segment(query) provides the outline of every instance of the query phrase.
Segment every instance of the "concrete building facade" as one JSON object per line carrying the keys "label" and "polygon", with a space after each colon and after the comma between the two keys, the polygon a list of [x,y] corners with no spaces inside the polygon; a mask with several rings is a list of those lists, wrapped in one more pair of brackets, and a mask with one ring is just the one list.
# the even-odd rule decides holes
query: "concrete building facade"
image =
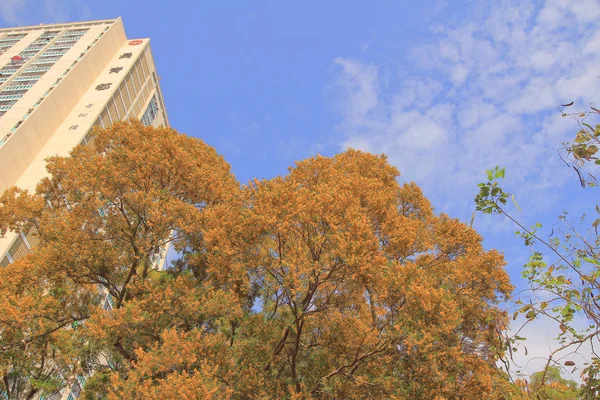
{"label": "concrete building facade", "polygon": [[[45,159],[55,155],[66,156],[75,145],[88,143],[93,139],[92,130],[94,126],[107,127],[114,122],[134,117],[140,119],[145,125],[169,126],[149,39],[127,39],[122,21],[119,19],[0,29],[0,194],[14,185],[33,192],[40,179],[46,176]],[[36,233],[31,230],[26,232],[8,232],[4,238],[0,238],[0,267],[5,266],[28,253],[35,244]]]}

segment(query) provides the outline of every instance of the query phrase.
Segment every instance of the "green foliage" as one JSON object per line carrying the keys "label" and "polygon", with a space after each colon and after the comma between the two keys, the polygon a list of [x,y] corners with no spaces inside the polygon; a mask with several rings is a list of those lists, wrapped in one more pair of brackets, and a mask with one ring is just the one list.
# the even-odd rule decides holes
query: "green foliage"
{"label": "green foliage", "polygon": [[107,394],[110,383],[110,375],[101,371],[98,371],[88,378],[85,384],[85,389],[82,394],[81,399],[86,400],[104,400],[108,398]]}
{"label": "green foliage", "polygon": [[[513,321],[522,313],[528,322],[545,316],[556,322],[560,331],[558,339],[560,346],[549,354],[546,368],[532,379],[533,384],[538,385],[539,399],[577,398],[572,387],[568,392],[558,392],[550,385],[559,386],[564,384],[559,378],[561,374],[550,365],[555,357],[575,352],[583,344],[592,345],[600,338],[600,240],[597,229],[600,224],[600,218],[595,219],[587,228],[585,215],[581,216],[580,227],[575,227],[565,210],[559,218],[563,225],[561,229],[554,229],[546,239],[540,231],[543,225],[537,223],[528,229],[513,217],[506,207],[508,194],[499,186],[498,179],[504,178],[505,170],[497,167],[487,171],[487,182],[478,184],[479,192],[475,198],[476,211],[488,214],[502,214],[511,220],[519,229],[516,233],[531,251],[530,259],[524,266],[522,274],[529,284],[532,291],[541,293],[545,301],[535,302],[517,299],[514,303],[519,306],[513,316]],[[572,143],[562,143],[583,186],[596,186],[595,174],[590,173],[588,182],[584,179],[581,170],[586,163],[594,162],[588,166],[600,165],[597,155],[600,144],[600,124],[593,127],[583,120],[593,114],[600,114],[600,110],[592,108],[593,112],[568,114],[577,117],[582,129],[578,131]],[[581,392],[583,398],[597,398],[600,394],[600,360],[594,355],[589,362],[579,365],[569,360],[564,365],[580,370],[585,383]],[[574,323],[575,316],[587,319],[590,323],[584,327]],[[514,337],[506,339],[506,346],[511,352],[518,338]],[[545,255],[538,249],[539,244],[545,247],[550,253]],[[600,207],[596,204],[595,211],[600,216]],[[521,211],[512,194],[513,204]]]}
{"label": "green foliage", "polygon": [[[577,132],[573,141],[562,143],[564,153],[566,154],[566,158],[577,173],[582,186],[586,186],[593,187],[598,185],[598,170],[593,173],[588,173],[586,177],[581,168],[587,163],[593,163],[595,166],[600,165],[600,159],[598,156],[598,150],[600,147],[600,124],[594,124],[589,122],[600,114],[600,110],[591,105],[590,110],[568,113],[562,112],[562,117],[571,117],[575,119],[580,128]],[[570,107],[573,103],[566,105],[562,105],[561,108]]]}
{"label": "green foliage", "polygon": [[498,185],[497,179],[505,177],[505,168],[500,169],[497,165],[493,170],[486,170],[488,180],[487,182],[478,184],[479,192],[475,198],[476,206],[476,210],[487,214],[498,213],[502,212],[498,204],[506,205],[508,195]]}
{"label": "green foliage", "polygon": [[534,393],[534,398],[542,400],[575,400],[579,399],[579,389],[577,383],[571,380],[565,379],[561,376],[559,368],[554,366],[550,366],[545,370],[537,372],[531,375],[529,383],[529,389],[531,393]]}

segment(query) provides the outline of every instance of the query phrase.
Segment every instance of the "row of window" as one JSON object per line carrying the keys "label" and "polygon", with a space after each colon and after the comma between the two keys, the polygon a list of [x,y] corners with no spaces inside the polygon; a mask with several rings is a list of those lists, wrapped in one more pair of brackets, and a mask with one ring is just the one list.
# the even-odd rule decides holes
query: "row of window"
{"label": "row of window", "polygon": [[39,50],[29,50],[28,51],[24,51],[19,55],[25,60],[27,60],[33,57]]}
{"label": "row of window", "polygon": [[82,36],[89,30],[87,29],[82,29],[80,30],[76,30],[68,31],[63,34],[64,37],[81,36]]}
{"label": "row of window", "polygon": [[[27,112],[23,117],[4,137],[0,139],[0,146],[2,146],[18,128],[31,113],[47,96],[60,81],[100,38],[111,26],[106,26],[103,31],[99,34],[91,44],[71,65],[63,74],[46,92]],[[42,75],[49,70],[51,66],[41,67],[27,68],[24,72],[31,72],[38,71],[43,73],[38,76]],[[9,76],[15,73],[19,69],[10,69],[4,66],[0,71],[0,76]],[[18,98],[10,97],[4,100],[1,100],[2,96],[0,96],[0,105],[12,105],[17,102]],[[82,36],[80,35],[70,39],[72,41],[77,41]],[[6,111],[0,112],[0,118],[7,112]],[[87,24],[83,26],[87,26],[98,25],[94,24],[91,25]],[[88,31],[86,29],[79,31]],[[2,95],[1,91],[0,95]]]}
{"label": "row of window", "polygon": [[2,38],[0,38],[0,43],[7,43],[14,44],[21,40],[21,39],[27,35],[24,34],[20,34],[22,35],[10,35],[6,37]]}
{"label": "row of window", "polygon": [[[8,65],[4,67],[1,73],[4,76],[10,76],[17,72],[21,67],[25,63],[32,58],[42,50],[44,46],[43,41],[54,37],[59,33],[58,32],[45,32],[36,40],[40,43],[40,39],[45,39],[38,45],[34,44],[29,46],[19,53],[19,57],[13,57]],[[10,101],[15,100],[15,98],[6,96],[18,95],[10,92],[20,92],[17,94],[22,95],[26,91],[31,88],[37,79],[32,79],[29,77],[25,79],[18,77],[14,81],[21,82],[27,82],[27,84],[13,85],[4,88],[0,94],[0,101]],[[8,106],[11,104],[1,104],[0,106]],[[6,82],[6,78],[3,82]]]}
{"label": "row of window", "polygon": [[34,225],[30,225],[24,227],[10,247],[5,257],[0,262],[1,267],[7,266],[9,263],[24,257],[30,252],[32,248],[40,244],[39,234]]}
{"label": "row of window", "polygon": [[48,65],[48,64],[52,65],[56,63],[60,58],[61,57],[52,57],[54,58],[50,58],[40,59],[36,60],[33,65]]}
{"label": "row of window", "polygon": [[37,51],[41,50],[44,46],[43,44],[33,44],[33,43],[24,49],[24,51]]}
{"label": "row of window", "polygon": [[61,56],[65,54],[66,52],[67,51],[63,51],[61,52],[46,52],[40,55],[40,57],[46,57]]}
{"label": "row of window", "polygon": [[44,72],[48,71],[51,67],[47,67],[35,67],[27,68],[22,72],[27,73],[31,73]]}
{"label": "row of window", "polygon": [[17,100],[21,98],[23,96],[20,94],[18,95],[6,95],[0,96],[0,101],[15,100]]}
{"label": "row of window", "polygon": [[79,37],[68,37],[64,38],[59,39],[54,42],[57,45],[59,45],[71,43],[74,44],[78,39],[79,41]]}
{"label": "row of window", "polygon": [[40,79],[41,75],[34,75],[26,76],[28,75],[23,75],[13,79],[13,82],[32,81],[36,81]]}
{"label": "row of window", "polygon": [[76,42],[77,41],[68,41],[70,42],[65,42],[62,44],[55,44],[49,47],[48,50],[50,51],[61,50],[65,50],[65,51],[72,47]]}
{"label": "row of window", "polygon": [[8,86],[3,89],[3,91],[17,91],[26,90],[30,89],[33,85],[11,85],[13,86]]}
{"label": "row of window", "polygon": [[[41,54],[38,59],[33,62],[32,67],[25,69],[23,73],[39,73],[35,76],[22,76],[15,78],[15,82],[27,82],[27,84],[13,85],[5,88],[0,94],[0,101],[9,101],[15,99],[8,96],[12,94],[8,92],[21,91],[26,91],[31,88],[36,81],[40,79],[43,74],[50,69],[52,65],[62,57],[66,52],[66,50],[56,52],[48,51]],[[21,53],[22,60],[19,62],[23,63],[37,54],[40,50],[44,48],[44,41],[48,41],[52,38],[57,36],[59,32],[47,32],[41,35],[38,39],[42,45],[35,47],[28,47],[29,50],[35,49],[35,52],[31,51]],[[2,71],[2,75],[13,74],[19,70],[14,68],[8,71],[6,70]],[[79,30],[77,36],[68,40],[74,44],[79,38],[82,30]],[[16,126],[11,131],[15,131]],[[18,124],[22,123],[21,119]],[[24,95],[24,92],[19,93]],[[71,47],[65,45],[64,47]],[[23,117],[26,118],[28,114]]]}

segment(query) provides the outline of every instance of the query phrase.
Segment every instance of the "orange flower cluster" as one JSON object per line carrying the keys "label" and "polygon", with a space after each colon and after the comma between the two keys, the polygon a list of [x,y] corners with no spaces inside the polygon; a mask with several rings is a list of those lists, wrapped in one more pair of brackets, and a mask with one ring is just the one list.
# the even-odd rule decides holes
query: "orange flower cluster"
{"label": "orange flower cluster", "polygon": [[[34,224],[40,239],[35,252],[0,271],[0,387],[17,398],[51,394],[75,382],[76,376],[89,376],[83,390],[87,398],[132,399],[411,399],[498,398],[507,385],[495,364],[504,351],[498,335],[506,328],[507,318],[498,306],[512,291],[500,252],[483,250],[480,236],[466,225],[444,214],[436,215],[416,184],[398,185],[399,172],[383,157],[352,150],[330,157],[314,157],[297,163],[286,176],[239,185],[222,157],[204,143],[166,128],[157,129],[129,121],[100,132],[91,146],[75,148],[70,157],[48,160],[49,177],[31,194],[13,188],[0,197],[0,230],[18,230]],[[170,242],[179,256],[167,270],[156,271],[151,256]],[[113,300],[113,309],[107,312],[102,305],[107,292]]]}

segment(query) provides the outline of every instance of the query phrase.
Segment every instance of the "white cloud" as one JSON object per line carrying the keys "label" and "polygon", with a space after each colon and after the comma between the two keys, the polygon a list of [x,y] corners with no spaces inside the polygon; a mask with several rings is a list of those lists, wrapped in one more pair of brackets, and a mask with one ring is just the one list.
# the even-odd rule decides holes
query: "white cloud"
{"label": "white cloud", "polygon": [[531,65],[537,69],[542,70],[546,70],[553,66],[556,59],[554,55],[548,51],[544,51],[538,50],[531,54],[530,61]]}
{"label": "white cloud", "polygon": [[428,108],[439,94],[442,90],[442,84],[434,79],[427,77],[429,78],[420,79],[410,78],[403,81],[401,88],[396,95],[394,95],[391,104],[392,108],[401,110],[413,106],[422,109]]}
{"label": "white cloud", "polygon": [[[545,367],[552,352],[564,345],[556,340],[560,332],[557,322],[546,317],[539,317],[528,324],[522,314],[511,325],[510,335],[517,334],[527,340],[518,343],[517,351],[513,355],[511,370],[514,377],[520,376],[526,377],[535,372],[541,371]],[[550,364],[559,368],[564,377],[582,383],[581,371],[585,368],[585,363],[589,362],[592,354],[591,342],[586,342],[581,345],[573,345],[555,353]],[[580,316],[576,316],[570,325],[581,331],[587,327],[587,320]],[[575,362],[575,367],[564,367],[564,361],[571,361]],[[593,341],[594,346],[598,346],[598,340],[596,337]],[[548,300],[540,298],[537,300]]]}
{"label": "white cloud", "polygon": [[458,65],[453,66],[450,70],[451,81],[457,86],[462,85],[465,81],[469,72],[468,68],[462,64],[458,64]]}
{"label": "white cloud", "polygon": [[461,108],[457,116],[458,121],[462,128],[469,128],[480,123],[480,121],[486,120],[498,114],[497,107],[493,104],[478,99],[469,102],[467,106]]}
{"label": "white cloud", "polygon": [[[537,9],[534,0],[520,2],[507,0],[499,2],[475,2],[478,12],[454,25],[436,25],[434,40],[409,50],[409,60],[398,60],[397,64],[381,65],[345,58],[335,59],[338,74],[332,87],[337,94],[333,98],[341,118],[338,128],[343,134],[342,147],[350,145],[374,152],[386,152],[407,180],[416,180],[445,211],[456,212],[464,218],[471,213],[461,214],[471,207],[475,184],[483,179],[485,170],[498,164],[507,167],[510,185],[524,200],[542,198],[535,205],[543,208],[551,205],[550,190],[573,178],[556,155],[557,142],[566,140],[577,128],[573,121],[561,119],[555,106],[572,100],[581,105],[593,101],[600,91],[600,53],[597,49],[600,30],[589,16],[598,14],[598,5],[595,1],[549,0]],[[412,70],[399,81],[383,79],[381,71]]]}
{"label": "white cloud", "polygon": [[346,123],[354,125],[359,125],[364,122],[369,112],[378,106],[379,101],[378,97],[379,85],[379,72],[377,67],[363,64],[359,62],[341,58],[336,58],[335,63],[342,68],[334,86],[339,92],[339,98],[336,104],[342,113],[348,119]]}
{"label": "white cloud", "polygon": [[25,5],[26,1],[22,0],[2,0],[0,3],[0,17],[8,24],[17,24],[21,21],[18,15]]}

